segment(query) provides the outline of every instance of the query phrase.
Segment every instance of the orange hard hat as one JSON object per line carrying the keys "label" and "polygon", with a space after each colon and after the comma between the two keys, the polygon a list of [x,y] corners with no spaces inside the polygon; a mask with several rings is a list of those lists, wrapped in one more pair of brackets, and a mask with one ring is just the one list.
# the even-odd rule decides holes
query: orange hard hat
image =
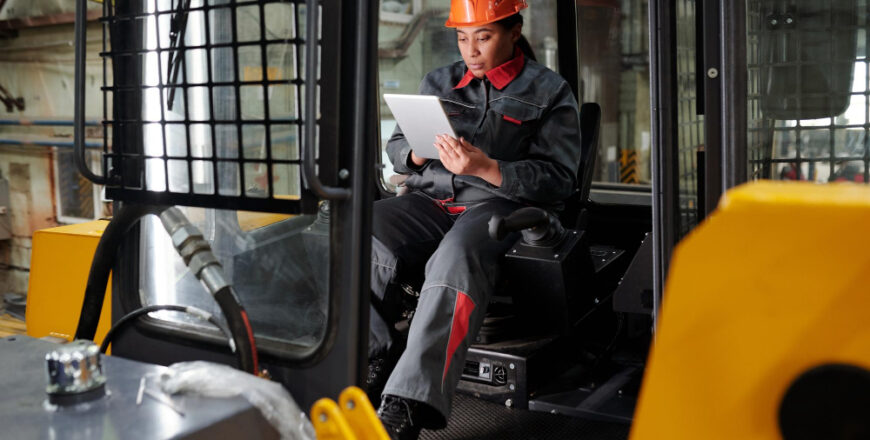
{"label": "orange hard hat", "polygon": [[500,20],[515,14],[528,7],[526,0],[452,0],[449,17],[444,26],[451,27],[479,26]]}

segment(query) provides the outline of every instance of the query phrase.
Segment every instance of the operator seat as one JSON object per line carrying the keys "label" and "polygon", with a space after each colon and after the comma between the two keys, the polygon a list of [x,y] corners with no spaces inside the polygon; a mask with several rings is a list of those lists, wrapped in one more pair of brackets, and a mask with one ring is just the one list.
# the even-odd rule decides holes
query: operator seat
{"label": "operator seat", "polygon": [[[532,252],[554,256],[553,248],[571,248],[569,253],[556,258],[558,264],[536,264],[532,261],[510,260],[516,254],[509,250],[504,263],[511,268],[502,271],[511,274],[510,278],[503,276],[490,303],[484,322],[475,343],[487,344],[513,337],[519,328],[533,329],[538,332],[550,330],[554,324],[560,333],[566,331],[572,317],[577,312],[569,297],[578,283],[593,273],[588,245],[583,233],[586,225],[586,210],[598,148],[598,139],[601,115],[601,107],[596,103],[585,103],[579,109],[581,159],[577,172],[577,186],[557,218],[541,208],[523,208],[504,219],[506,223],[501,239],[509,232],[535,229],[539,230],[547,225],[564,231],[563,225],[567,225],[574,239],[567,236],[554,240],[549,247],[531,245]],[[402,284],[404,318],[394,326],[402,335],[407,332],[419,296],[420,286]],[[528,213],[534,211],[534,220],[541,220],[541,225],[529,224],[522,219],[518,222],[510,220],[516,214]],[[527,291],[531,282],[536,291],[547,290],[539,295]],[[404,176],[397,176],[401,179],[391,179],[391,183],[401,185]],[[532,280],[550,277],[540,284]],[[522,246],[525,239],[519,239],[515,247]],[[398,186],[400,196],[404,187]],[[518,325],[518,321],[532,325]]]}
{"label": "operator seat", "polygon": [[580,109],[581,155],[581,160],[577,176],[577,189],[566,202],[566,207],[560,217],[564,225],[578,229],[585,229],[586,216],[585,211],[588,200],[598,152],[598,140],[600,128],[601,110],[599,104],[590,102],[582,105]]}
{"label": "operator seat", "polygon": [[557,217],[540,208],[522,208],[505,218],[494,217],[490,223],[490,235],[495,239],[501,239],[511,231],[523,231],[523,237],[508,251],[502,264],[503,274],[475,343],[488,344],[520,336],[516,332],[522,328],[525,332],[542,333],[555,330],[559,334],[566,333],[584,308],[575,297],[582,286],[589,282],[594,270],[585,233],[587,218],[586,208],[598,151],[598,137],[602,108],[596,103],[584,103],[580,109],[581,159],[577,175],[577,187]]}

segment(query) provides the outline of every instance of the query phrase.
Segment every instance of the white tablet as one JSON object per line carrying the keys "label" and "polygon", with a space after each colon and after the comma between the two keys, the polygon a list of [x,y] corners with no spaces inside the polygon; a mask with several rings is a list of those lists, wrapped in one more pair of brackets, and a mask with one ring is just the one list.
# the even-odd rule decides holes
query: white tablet
{"label": "white tablet", "polygon": [[433,144],[437,135],[446,134],[456,138],[455,134],[438,97],[429,95],[414,95],[384,94],[383,96],[386,102],[413,151],[417,156],[432,159],[438,159],[438,152]]}

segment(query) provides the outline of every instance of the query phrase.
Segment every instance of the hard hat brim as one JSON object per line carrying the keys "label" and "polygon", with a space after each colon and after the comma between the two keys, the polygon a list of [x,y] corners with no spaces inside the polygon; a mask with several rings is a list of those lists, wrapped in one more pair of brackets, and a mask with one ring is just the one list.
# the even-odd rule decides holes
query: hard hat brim
{"label": "hard hat brim", "polygon": [[523,6],[514,11],[497,16],[493,19],[476,21],[472,22],[456,22],[452,21],[449,17],[445,23],[445,27],[451,28],[464,27],[473,27],[480,26],[493,23],[516,14],[520,13],[521,10],[526,8],[528,6]]}

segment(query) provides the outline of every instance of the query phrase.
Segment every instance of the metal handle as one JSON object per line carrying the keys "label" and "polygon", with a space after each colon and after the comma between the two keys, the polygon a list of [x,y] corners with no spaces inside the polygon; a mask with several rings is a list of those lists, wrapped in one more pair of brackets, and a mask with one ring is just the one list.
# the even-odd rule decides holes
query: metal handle
{"label": "metal handle", "polygon": [[87,0],[78,0],[76,4],[75,22],[74,26],[75,38],[74,95],[74,160],[79,172],[93,183],[101,185],[105,184],[107,179],[103,176],[96,175],[89,168],[85,159],[85,144],[84,140],[85,128],[85,79],[87,8]]}
{"label": "metal handle", "polygon": [[318,0],[306,0],[307,25],[306,40],[306,73],[305,83],[306,95],[304,128],[305,132],[305,141],[302,146],[302,154],[303,158],[302,171],[304,181],[307,187],[319,197],[323,199],[348,199],[352,193],[349,188],[331,187],[323,185],[316,173],[313,150],[316,142],[317,102],[317,72],[318,10]]}

